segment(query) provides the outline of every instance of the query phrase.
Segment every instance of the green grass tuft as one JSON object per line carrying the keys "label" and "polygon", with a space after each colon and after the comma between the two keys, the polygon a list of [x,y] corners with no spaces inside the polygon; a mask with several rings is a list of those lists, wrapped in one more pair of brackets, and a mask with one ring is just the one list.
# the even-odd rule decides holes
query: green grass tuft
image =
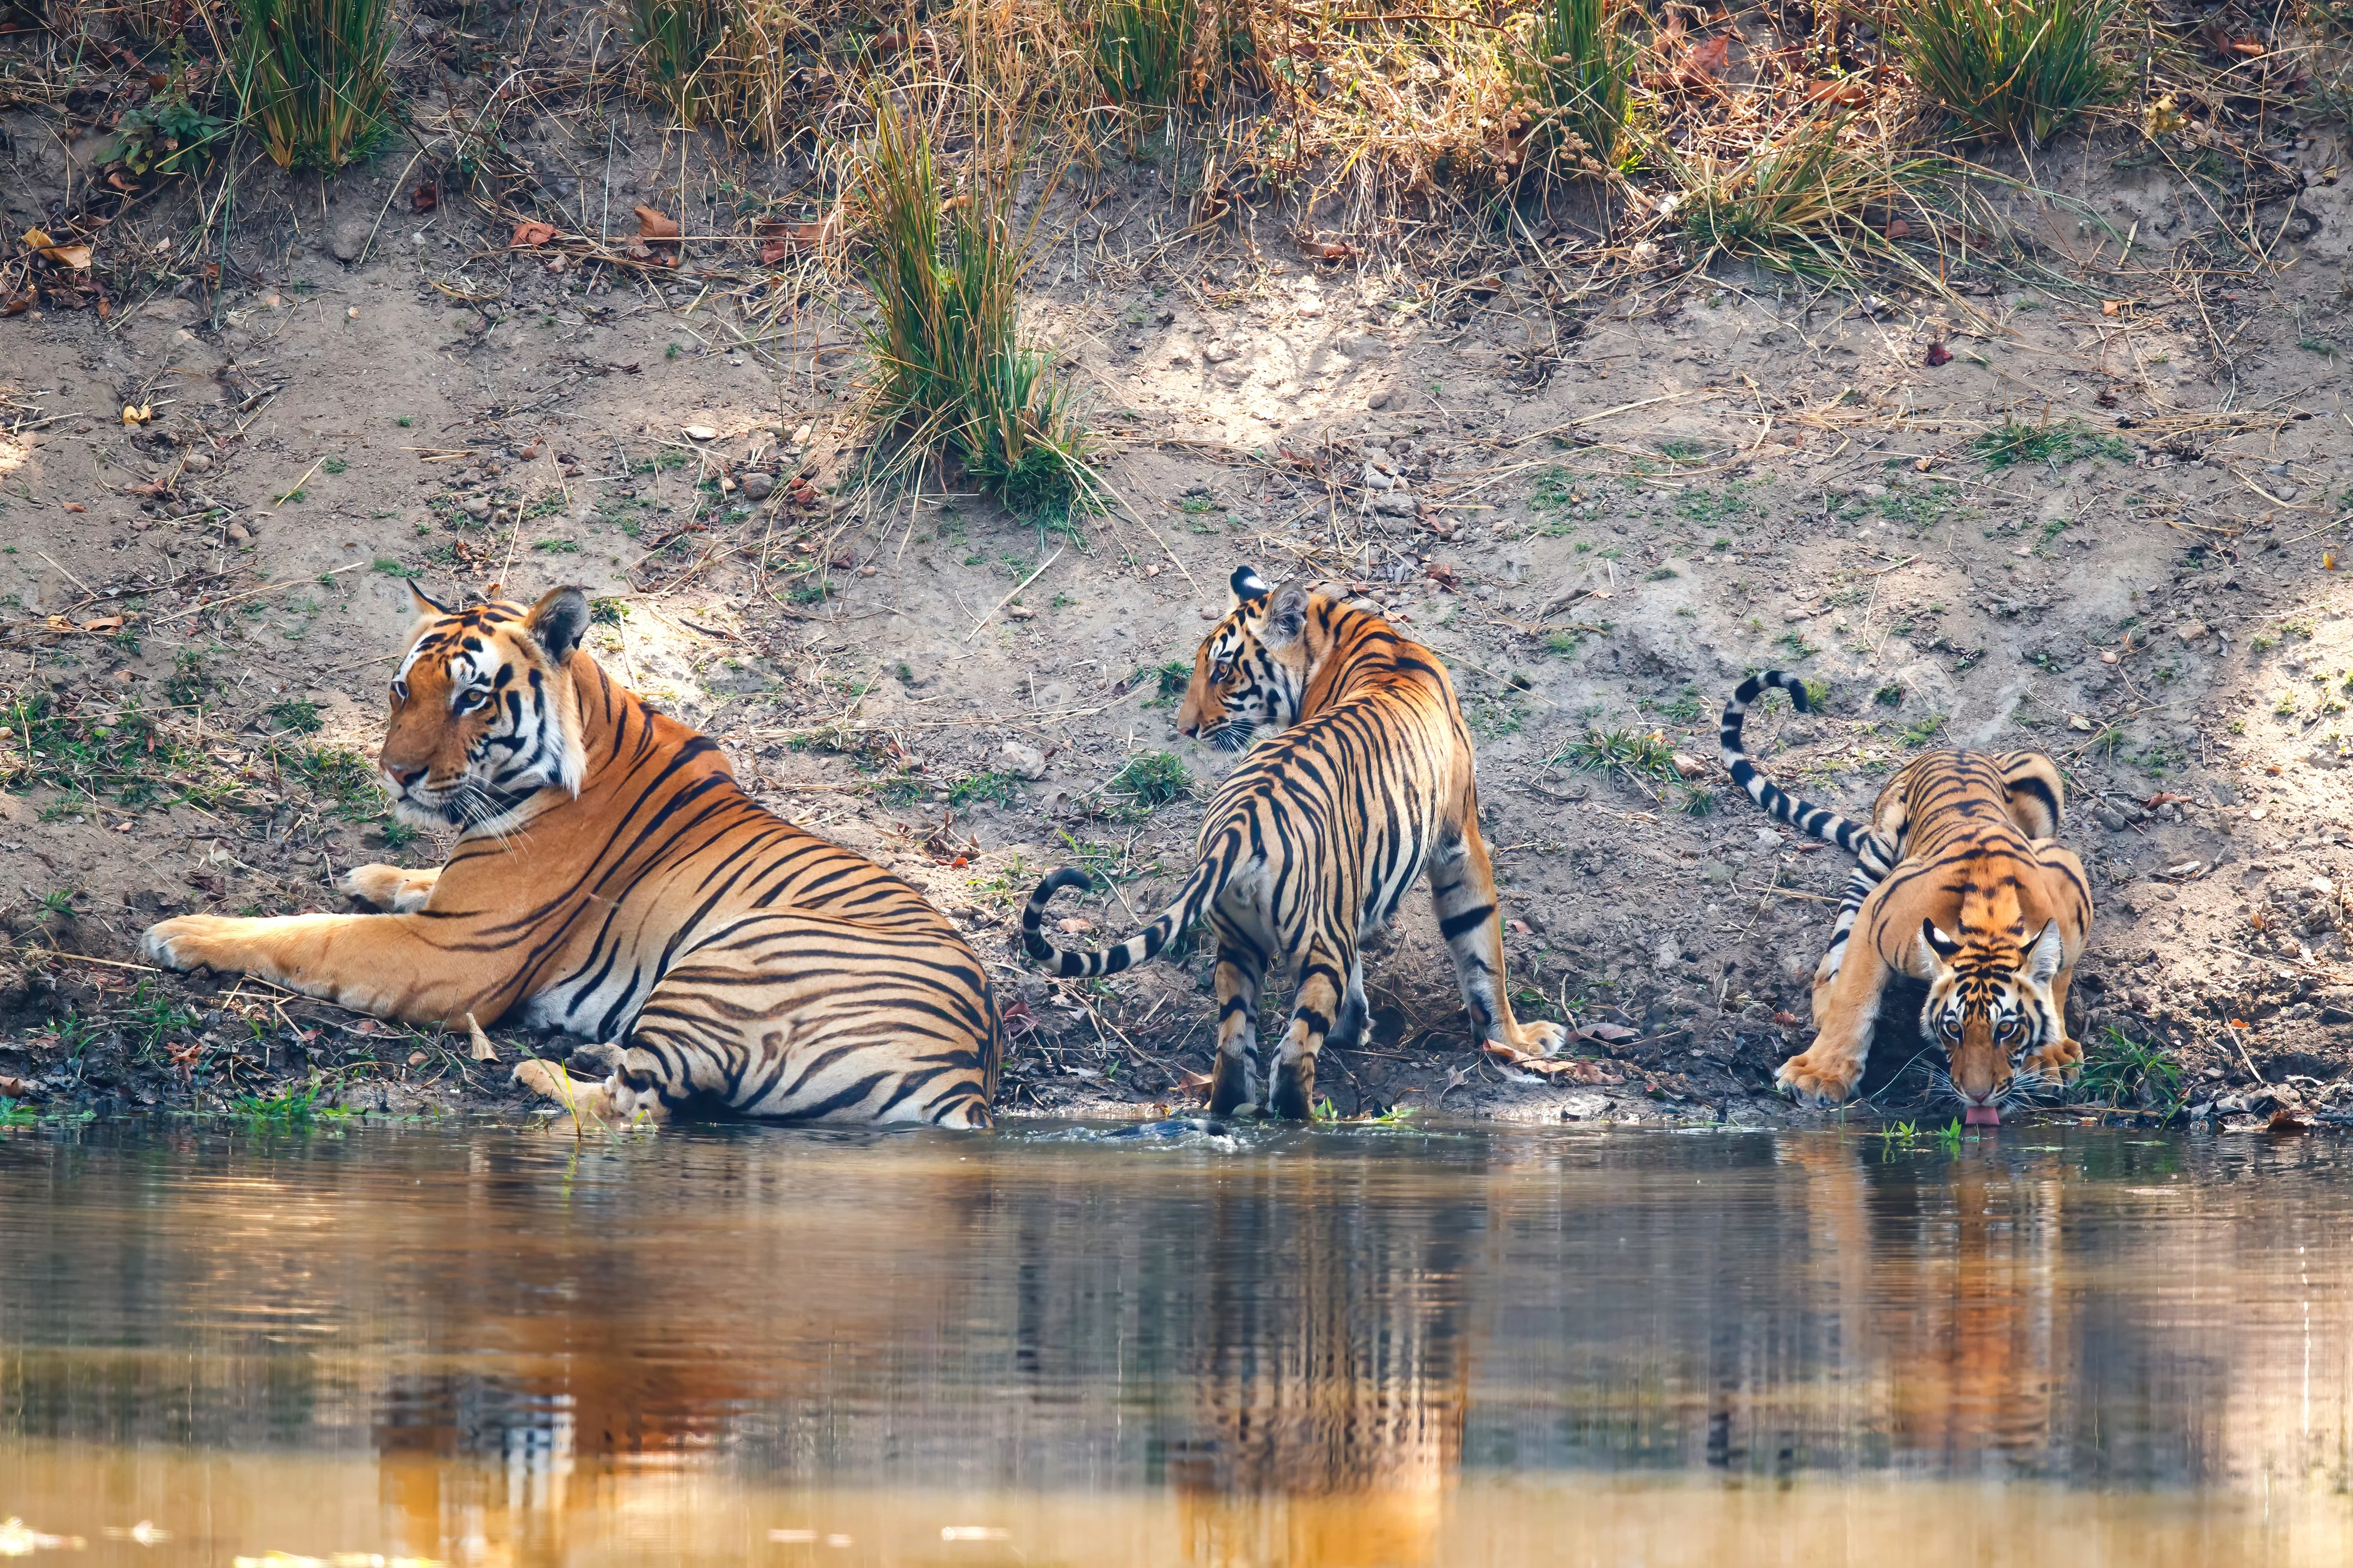
{"label": "green grass tuft", "polygon": [[396,109],[395,83],[388,64],[392,37],[390,0],[235,0],[241,25],[233,51],[232,76],[245,117],[259,135],[269,156],[281,168],[340,169],[369,154],[393,129]]}
{"label": "green grass tuft", "polygon": [[1187,795],[1193,789],[1193,778],[1179,758],[1166,752],[1148,751],[1135,753],[1105,785],[1106,792],[1131,800],[1145,813]]}
{"label": "green grass tuft", "polygon": [[1013,232],[1013,195],[1018,160],[1008,145],[1000,155],[975,159],[999,173],[950,205],[941,186],[930,129],[879,92],[872,99],[877,126],[857,174],[857,189],[869,216],[873,251],[865,264],[865,281],[880,310],[868,336],[873,366],[871,414],[884,433],[883,473],[906,474],[930,451],[944,447],[969,474],[1019,514],[1062,518],[1093,506],[1097,489],[1084,458],[1088,440],[1067,381],[1053,371],[1050,354],[1019,340],[1017,292],[1029,264],[1029,245]]}
{"label": "green grass tuft", "polygon": [[1188,68],[1199,15],[1193,0],[1092,0],[1085,10],[1083,21],[1090,68],[1104,98],[1120,111],[1131,145],[1157,125],[1187,96]]}
{"label": "green grass tuft", "polygon": [[1910,76],[1927,96],[1945,106],[1957,127],[1975,136],[2005,138],[2038,147],[2079,110],[2114,96],[2115,83],[2099,53],[2100,36],[2116,6],[2113,0],[1895,0],[1895,39]]}
{"label": "green grass tuft", "polygon": [[1597,174],[1614,165],[1625,124],[1628,85],[1640,51],[1622,27],[1623,10],[1609,0],[1547,0],[1537,7],[1525,54],[1515,70],[1525,94],[1536,111],[1530,134],[1562,165]]}

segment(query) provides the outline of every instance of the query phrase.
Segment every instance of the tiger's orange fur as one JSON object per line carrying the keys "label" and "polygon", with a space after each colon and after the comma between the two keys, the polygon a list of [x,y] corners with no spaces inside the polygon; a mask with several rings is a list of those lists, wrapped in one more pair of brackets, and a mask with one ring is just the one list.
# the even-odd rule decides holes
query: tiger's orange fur
{"label": "tiger's orange fur", "polygon": [[579,645],[589,614],[585,596],[566,588],[529,607],[499,600],[452,612],[417,595],[422,616],[394,686],[381,774],[403,817],[462,830],[448,863],[437,871],[363,865],[341,879],[343,890],[385,912],[268,918],[182,917],[150,928],[144,950],[168,968],[239,971],[377,1016],[453,1028],[512,1017],[603,1043],[586,1054],[610,1069],[602,1083],[567,1084],[543,1063],[525,1063],[523,1080],[604,1114],[659,1113],[696,1101],[751,1115],[987,1126],[1001,1058],[1001,1025],[986,971],[949,922],[913,888],[864,858],[784,822],[746,797],[714,743],[617,685]]}

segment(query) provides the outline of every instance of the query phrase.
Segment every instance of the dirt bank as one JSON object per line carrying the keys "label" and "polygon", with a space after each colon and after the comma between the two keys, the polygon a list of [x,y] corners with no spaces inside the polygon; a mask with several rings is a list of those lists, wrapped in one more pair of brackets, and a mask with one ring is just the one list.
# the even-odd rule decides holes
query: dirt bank
{"label": "dirt bank", "polygon": [[[338,178],[250,176],[216,276],[133,269],[100,313],[52,300],[0,323],[0,513],[7,789],[0,798],[0,1088],[32,1115],[80,1107],[456,1109],[521,1103],[458,1038],[428,1038],[241,984],[159,976],[133,962],[136,932],[164,913],[333,907],[331,875],[357,860],[436,858],[385,818],[367,769],[412,572],[438,593],[582,582],[597,596],[596,656],[723,743],[755,795],[922,884],[994,960],[1018,1037],[1002,1102],[1020,1112],[1176,1103],[1210,1037],[1206,954],[1082,988],[1039,978],[1014,951],[1011,914],[1043,869],[1074,861],[1110,875],[1112,891],[1056,906],[1111,939],[1158,907],[1184,871],[1203,785],[1231,761],[1176,736],[1164,670],[1189,656],[1236,563],[1312,573],[1373,603],[1450,661],[1476,729],[1520,1006],[1579,1025],[1592,1084],[1525,1082],[1470,1058],[1431,917],[1412,908],[1370,967],[1375,1037],[1321,1075],[1338,1114],[1419,1107],[1500,1118],[1779,1119],[1772,1068],[1808,1037],[1806,984],[1847,866],[1755,813],[1713,763],[1715,713],[1745,671],[1778,665],[1827,686],[1827,712],[1753,720],[1752,748],[1781,783],[1852,811],[1913,751],[1950,743],[2045,749],[2068,771],[2070,823],[2101,908],[2073,1024],[2095,1058],[2083,1103],[2211,1108],[2246,1126],[2281,1108],[2352,1110],[2353,592],[2343,584],[2353,452],[2340,345],[2353,345],[2353,186],[2315,174],[2269,264],[2216,262],[2196,192],[2117,141],[2046,161],[2072,206],[2013,201],[2038,267],[1958,275],[1951,295],[1853,299],[1756,274],[1596,266],[1589,236],[1535,226],[1467,278],[1308,259],[1271,215],[1187,230],[1155,163],[1117,162],[1055,195],[1028,308],[1085,389],[1119,510],[1061,530],[1023,523],[959,490],[852,498],[861,296],[811,269],[762,273],[755,239],[691,244],[677,268],[589,264],[513,249],[508,211],[457,195],[422,205],[400,154]],[[526,114],[506,144],[584,233],[640,200],[681,215],[688,235],[746,235],[745,200],[790,208],[796,165],[750,165],[625,118],[613,136]],[[0,195],[12,235],[79,200],[89,140],[12,110]],[[164,190],[111,220],[111,254],[169,253],[198,194]],[[2345,162],[2343,127],[2289,128],[2279,156],[2318,172]],[[1178,760],[1195,792],[1155,805],[1129,764],[1152,752]],[[1917,1069],[1874,1104],[1916,1104]],[[444,108],[489,90],[451,75]]]}

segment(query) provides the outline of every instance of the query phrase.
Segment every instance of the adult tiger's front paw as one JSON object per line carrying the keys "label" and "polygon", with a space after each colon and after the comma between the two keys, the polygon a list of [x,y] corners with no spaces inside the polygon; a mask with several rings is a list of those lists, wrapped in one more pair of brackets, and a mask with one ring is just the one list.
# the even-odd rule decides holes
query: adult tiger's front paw
{"label": "adult tiger's front paw", "polygon": [[1520,1023],[1515,1037],[1510,1043],[1523,1054],[1542,1058],[1552,1058],[1567,1048],[1569,1036],[1561,1025],[1547,1021]]}
{"label": "adult tiger's front paw", "polygon": [[1817,1048],[1805,1051],[1782,1063],[1777,1074],[1777,1087],[1791,1093],[1800,1103],[1820,1106],[1834,1105],[1845,1100],[1862,1076],[1862,1067],[1860,1061],[1822,1052]]}
{"label": "adult tiger's front paw", "polygon": [[234,922],[227,917],[195,915],[165,920],[149,928],[142,938],[142,952],[148,961],[166,969],[184,971],[203,968],[231,970],[241,967],[226,951],[224,938]]}
{"label": "adult tiger's front paw", "polygon": [[2081,1073],[2084,1054],[2080,1044],[2071,1038],[2063,1037],[2031,1053],[2022,1063],[2025,1071],[2057,1084],[2072,1083]]}

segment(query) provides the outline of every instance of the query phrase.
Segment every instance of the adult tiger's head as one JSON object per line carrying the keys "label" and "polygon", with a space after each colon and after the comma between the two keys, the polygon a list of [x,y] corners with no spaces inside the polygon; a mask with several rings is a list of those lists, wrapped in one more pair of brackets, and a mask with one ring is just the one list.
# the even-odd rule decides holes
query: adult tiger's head
{"label": "adult tiger's head", "polygon": [[2064,945],[2060,921],[2052,919],[2031,939],[2017,931],[1965,931],[1957,939],[1924,917],[1919,938],[1931,979],[1921,1021],[1922,1031],[1946,1049],[1950,1083],[1969,1109],[1994,1107],[2021,1083],[2016,1081],[2028,1055],[2064,1037],[2064,1026],[2050,988],[2063,963]]}
{"label": "adult tiger's head", "polygon": [[421,617],[390,689],[390,719],[378,765],[396,814],[413,824],[501,830],[525,802],[553,785],[578,795],[586,768],[569,665],[589,621],[588,601],[579,588],[556,588],[530,607],[495,597],[464,609],[450,609],[427,597],[410,584]]}
{"label": "adult tiger's head", "polygon": [[1183,734],[1204,738],[1224,750],[1240,750],[1260,727],[1286,728],[1297,720],[1312,670],[1313,659],[1303,637],[1311,597],[1304,577],[1271,588],[1250,565],[1239,567],[1229,579],[1236,604],[1202,641],[1176,724]]}

